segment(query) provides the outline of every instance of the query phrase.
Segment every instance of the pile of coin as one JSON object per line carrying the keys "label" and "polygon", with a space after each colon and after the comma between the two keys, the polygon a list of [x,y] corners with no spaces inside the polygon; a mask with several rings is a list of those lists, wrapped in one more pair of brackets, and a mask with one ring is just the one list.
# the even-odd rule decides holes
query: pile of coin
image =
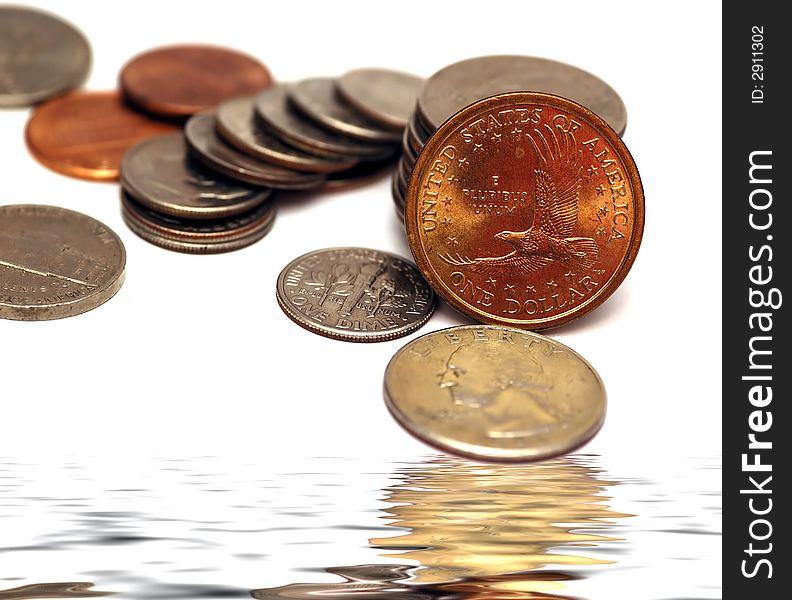
{"label": "pile of coin", "polygon": [[[291,84],[274,84],[255,95],[228,98],[215,109],[202,111],[188,118],[182,134],[172,134],[143,141],[127,152],[120,167],[123,217],[132,230],[146,240],[171,250],[198,253],[221,252],[241,248],[265,236],[274,218],[272,190],[308,190],[331,191],[357,186],[380,174],[395,160],[402,131],[396,118],[409,112],[421,79],[393,71],[368,69],[364,78],[355,70],[335,80],[330,78],[307,79]],[[379,101],[391,80],[389,102]],[[179,103],[174,100],[168,110],[176,114]],[[401,98],[401,104],[395,107],[392,98]]]}
{"label": "pile of coin", "polygon": [[388,168],[398,156],[398,145],[404,127],[393,117],[394,107],[379,100],[381,93],[402,99],[402,112],[408,111],[423,80],[407,74],[381,69],[366,69],[366,77],[358,77],[359,71],[352,71],[337,78],[311,78],[288,84],[276,84],[253,96],[236,97],[220,104],[215,111],[197,114],[186,123],[185,134],[191,153],[203,165],[226,176],[255,185],[262,185],[278,189],[314,189],[330,191],[352,187],[368,181]]}
{"label": "pile of coin", "polygon": [[402,139],[402,155],[393,177],[391,189],[397,212],[403,220],[408,183],[418,155],[429,139],[445,121],[465,107],[476,101],[492,96],[509,92],[530,91],[552,94],[573,100],[593,111],[607,121],[613,129],[621,135],[626,127],[626,109],[618,94],[606,83],[588,72],[567,64],[543,58],[505,55],[478,57],[464,60],[445,67],[427,79],[419,94]]}

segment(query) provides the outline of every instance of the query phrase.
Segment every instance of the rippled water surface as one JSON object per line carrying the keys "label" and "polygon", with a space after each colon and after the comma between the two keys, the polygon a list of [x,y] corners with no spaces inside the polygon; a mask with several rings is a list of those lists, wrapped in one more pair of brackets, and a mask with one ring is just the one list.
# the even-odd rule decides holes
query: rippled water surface
{"label": "rippled water surface", "polygon": [[333,458],[292,459],[287,468],[209,458],[128,461],[124,464],[87,460],[52,464],[0,459],[0,600],[114,595],[120,598],[243,598],[311,600],[317,596],[366,599],[437,597],[457,599],[700,599],[720,597],[720,460],[696,458],[649,466],[637,473],[610,473],[598,456],[573,456],[528,466],[492,466],[434,455],[410,464]]}

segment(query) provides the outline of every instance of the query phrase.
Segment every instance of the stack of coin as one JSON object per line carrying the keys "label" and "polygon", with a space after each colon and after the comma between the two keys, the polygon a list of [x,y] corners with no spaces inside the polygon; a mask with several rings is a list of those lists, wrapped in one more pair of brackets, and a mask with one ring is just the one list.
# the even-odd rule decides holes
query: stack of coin
{"label": "stack of coin", "polygon": [[185,128],[185,135],[191,154],[206,167],[223,175],[250,184],[282,189],[314,189],[330,191],[352,187],[379,175],[396,159],[402,131],[422,80],[409,74],[377,69],[366,69],[348,73],[338,78],[310,78],[290,84],[276,84],[253,96],[241,96],[226,100],[213,111],[206,111],[190,117]]}
{"label": "stack of coin", "polygon": [[130,149],[125,155],[121,164],[122,214],[126,223],[137,235],[154,244],[167,249],[190,253],[216,253],[238,249],[249,245],[262,238],[271,228],[275,215],[274,205],[270,200],[272,189],[247,184],[217,175],[200,166],[189,155],[182,133],[173,133],[147,139]]}
{"label": "stack of coin", "polygon": [[481,99],[508,92],[525,91],[543,92],[571,99],[596,113],[621,135],[626,127],[626,109],[620,97],[610,86],[595,76],[574,66],[547,59],[523,56],[486,56],[464,60],[443,68],[428,79],[418,95],[418,99],[402,137],[402,155],[392,181],[392,194],[398,214],[403,218],[408,182],[419,153],[430,138],[444,122],[463,108]]}

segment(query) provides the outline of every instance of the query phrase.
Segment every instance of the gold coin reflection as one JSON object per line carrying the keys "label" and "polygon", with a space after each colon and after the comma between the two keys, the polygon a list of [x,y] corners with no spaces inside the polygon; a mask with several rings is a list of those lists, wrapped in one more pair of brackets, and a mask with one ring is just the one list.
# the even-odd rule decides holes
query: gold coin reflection
{"label": "gold coin reflection", "polygon": [[594,565],[614,562],[586,556],[582,549],[620,540],[608,534],[608,529],[620,518],[630,516],[608,508],[606,490],[617,482],[607,480],[585,457],[566,457],[528,465],[485,465],[449,457],[439,457],[423,464],[403,466],[396,474],[402,480],[386,489],[390,525],[408,530],[400,536],[370,539],[371,545],[390,551],[384,557],[415,561],[419,564],[410,583],[429,584],[466,580],[489,589],[517,592],[542,592],[565,588],[563,582],[537,577],[503,577],[507,575],[542,569],[550,565]]}

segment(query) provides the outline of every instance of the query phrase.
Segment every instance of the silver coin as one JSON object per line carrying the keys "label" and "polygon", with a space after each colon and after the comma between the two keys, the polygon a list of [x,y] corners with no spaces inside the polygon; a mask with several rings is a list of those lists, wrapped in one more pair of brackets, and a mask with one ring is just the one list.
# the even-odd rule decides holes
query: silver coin
{"label": "silver coin", "polygon": [[116,234],[101,222],[80,213],[62,208],[42,205],[10,205],[0,207],[0,318],[16,320],[46,320],[63,318],[89,311],[110,299],[120,288],[124,280],[126,257],[124,245]]}
{"label": "silver coin", "polygon": [[226,141],[248,155],[289,168],[301,171],[324,173],[337,172],[352,168],[359,160],[348,156],[328,157],[313,155],[288,145],[255,118],[252,97],[243,97],[229,100],[218,106],[216,114],[216,125],[218,133]]}
{"label": "silver coin", "polygon": [[256,185],[266,186],[281,189],[311,189],[322,183],[325,178],[323,174],[299,172],[261,161],[242,153],[225,143],[216,133],[214,113],[199,113],[190,118],[185,125],[184,135],[192,156],[211,169],[216,171],[233,179]]}
{"label": "silver coin", "polygon": [[71,25],[50,14],[27,8],[3,5],[0,9],[0,107],[27,106],[45,100],[81,85],[88,75],[91,63],[91,49],[85,37]]}
{"label": "silver coin", "polygon": [[387,126],[402,129],[406,126],[409,117],[415,106],[417,97],[424,83],[423,79],[411,74],[385,69],[367,68],[354,70],[346,73],[337,80],[337,88],[339,95],[355,108],[373,120]]}
{"label": "silver coin", "polygon": [[627,116],[624,103],[615,91],[605,82],[588,72],[568,64],[542,58],[523,56],[484,56],[457,62],[442,69],[428,79],[419,96],[416,111],[428,130],[434,131],[445,121],[460,110],[476,101],[498,94],[516,91],[528,91],[548,93],[564,97],[575,101],[596,113],[621,135],[626,128]]}
{"label": "silver coin", "polygon": [[173,133],[147,139],[139,143],[124,154],[120,169],[121,186],[140,203],[160,213],[191,219],[216,219],[246,212],[265,201],[271,194],[271,188],[250,185],[236,181],[210,171],[188,156],[187,147],[182,133]]}
{"label": "silver coin", "polygon": [[370,143],[326,130],[314,124],[291,107],[288,98],[288,85],[279,84],[265,90],[255,97],[254,102],[257,117],[273,130],[286,142],[310,153],[336,157],[340,155],[344,156],[370,159],[372,160],[389,156],[393,150],[391,145]]}
{"label": "silver coin", "polygon": [[337,94],[335,80],[331,78],[308,78],[292,84],[289,88],[289,99],[297,108],[301,112],[320,125],[331,131],[368,141],[383,143],[390,143],[399,142],[401,135],[400,130],[387,129],[378,124],[373,122],[342,101]]}
{"label": "silver coin", "polygon": [[137,235],[148,242],[168,250],[194,254],[213,254],[233,251],[249,246],[262,238],[271,230],[275,215],[274,204],[267,202],[245,215],[238,215],[225,220],[182,220],[157,214],[136,202],[122,192],[122,217],[129,228]]}
{"label": "silver coin", "polygon": [[422,326],[429,318],[434,308],[434,294],[413,263],[400,257],[380,251],[362,248],[331,248],[311,252],[294,260],[283,269],[277,280],[277,299],[285,314],[303,328],[327,337],[346,341],[363,342],[387,341],[406,335]]}

